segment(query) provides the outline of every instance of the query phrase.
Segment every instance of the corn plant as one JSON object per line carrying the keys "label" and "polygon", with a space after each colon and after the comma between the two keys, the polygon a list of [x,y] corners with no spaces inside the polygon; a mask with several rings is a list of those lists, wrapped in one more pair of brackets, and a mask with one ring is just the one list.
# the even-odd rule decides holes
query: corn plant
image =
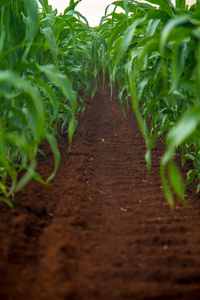
{"label": "corn plant", "polygon": [[[98,29],[102,34],[108,44],[107,59],[107,68],[109,72],[112,85],[116,80],[120,86],[119,100],[121,104],[124,98],[128,106],[130,97],[133,109],[145,140],[147,149],[146,159],[149,170],[151,162],[151,150],[155,145],[157,138],[161,138],[167,147],[161,162],[160,172],[163,189],[171,209],[174,205],[172,189],[184,204],[188,204],[183,200],[186,188],[195,178],[200,179],[200,126],[200,103],[199,99],[200,73],[200,36],[199,32],[200,18],[200,1],[188,8],[184,0],[176,1],[175,6],[168,0],[151,0],[146,3],[125,0],[114,2],[115,8],[109,16],[106,12]],[[188,160],[192,160],[194,167],[188,173],[187,181],[183,185],[183,181],[174,159],[176,153],[181,157],[182,166]],[[115,9],[119,6],[124,9],[124,14],[117,14]],[[151,123],[149,128],[147,125],[147,121]],[[199,183],[196,190],[200,191]]]}
{"label": "corn plant", "polygon": [[[84,96],[87,93],[95,94],[97,83],[96,77],[99,71],[98,49],[101,45],[101,37],[89,26],[87,21],[82,15],[75,11],[75,8],[80,1],[70,1],[70,5],[65,10],[64,14],[58,15],[56,10],[53,11],[47,0],[39,0],[41,6],[39,10],[37,0],[7,0],[0,3],[0,86],[0,199],[12,207],[12,197],[33,178],[47,185],[54,176],[59,166],[60,158],[55,135],[59,136],[58,125],[64,130],[68,132],[70,146],[77,125],[76,114],[85,109]],[[53,173],[46,179],[42,179],[39,174],[35,171],[37,163],[37,152],[44,153],[39,149],[44,138],[48,141],[54,154],[55,166]]]}

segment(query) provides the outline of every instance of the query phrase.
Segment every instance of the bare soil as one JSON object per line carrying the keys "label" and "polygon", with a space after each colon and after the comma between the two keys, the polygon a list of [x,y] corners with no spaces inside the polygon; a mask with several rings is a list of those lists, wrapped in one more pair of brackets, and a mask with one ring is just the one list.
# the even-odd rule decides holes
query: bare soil
{"label": "bare soil", "polygon": [[[145,145],[134,117],[130,112],[125,120],[117,100],[117,91],[110,100],[110,86],[106,83],[105,90],[100,82],[95,98],[86,100],[86,111],[79,119],[79,125],[74,137],[72,150],[68,154],[68,144],[66,132],[58,141],[61,154],[61,164],[56,177],[48,187],[33,181],[15,197],[15,209],[8,208],[5,204],[0,203],[0,300],[119,300],[130,299],[134,300],[145,299],[160,300],[179,299],[200,299],[200,202],[194,186],[189,187],[187,198],[191,204],[191,208],[185,210],[177,200],[175,211],[170,211],[162,192],[159,175],[159,162],[164,150],[160,141],[152,152],[153,159],[151,173],[148,177],[144,156],[145,152]],[[47,178],[53,169],[53,157],[49,147],[45,142],[42,147],[47,156],[46,160],[40,155],[38,159],[38,169],[43,178]]]}

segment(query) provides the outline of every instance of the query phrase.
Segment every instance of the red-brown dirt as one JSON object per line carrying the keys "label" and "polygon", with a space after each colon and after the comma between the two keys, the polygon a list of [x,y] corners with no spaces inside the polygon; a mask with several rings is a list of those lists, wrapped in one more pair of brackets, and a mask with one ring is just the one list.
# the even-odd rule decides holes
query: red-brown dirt
{"label": "red-brown dirt", "polygon": [[[72,151],[68,153],[67,133],[58,141],[61,154],[61,164],[56,177],[50,186],[44,186],[33,181],[15,197],[15,209],[10,210],[5,204],[0,203],[0,300],[86,300],[163,299],[200,299],[200,215],[199,196],[195,194],[194,186],[187,191],[187,197],[191,204],[191,209],[185,209],[177,201],[175,211],[170,211],[162,192],[159,175],[159,161],[164,149],[160,142],[152,152],[153,157],[151,174],[148,178],[144,157],[145,153],[145,145],[137,126],[135,118],[130,115],[125,120],[117,100],[110,99],[110,89],[108,83],[104,89],[100,83],[94,100],[86,99],[87,107],[85,113],[79,119],[79,125],[74,137]],[[48,158],[38,157],[38,169],[43,178],[47,178],[53,169],[53,155],[45,142],[42,147]],[[117,97],[115,90],[113,98]]]}

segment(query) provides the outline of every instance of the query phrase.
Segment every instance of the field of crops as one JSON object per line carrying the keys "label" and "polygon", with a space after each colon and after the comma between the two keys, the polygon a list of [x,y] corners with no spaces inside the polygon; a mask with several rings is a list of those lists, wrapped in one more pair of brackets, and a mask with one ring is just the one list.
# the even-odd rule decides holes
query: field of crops
{"label": "field of crops", "polygon": [[[80,1],[71,1],[63,15],[57,15],[48,4],[48,0],[40,0],[41,8],[38,12],[37,0],[16,1],[18,0],[1,1],[0,61],[1,65],[0,80],[1,87],[0,92],[0,178],[1,200],[12,206],[12,197],[33,178],[46,184],[54,177],[59,165],[60,158],[55,136],[59,136],[58,129],[61,125],[61,131],[68,131],[69,149],[77,126],[76,115],[85,109],[84,96],[89,93],[94,96],[97,86],[99,70],[109,74],[111,86],[119,84],[119,99],[121,106],[124,102],[134,111],[147,146],[146,159],[149,171],[151,163],[151,150],[155,145],[157,139],[161,138],[166,147],[166,151],[161,162],[160,171],[163,189],[169,204],[173,208],[173,189],[177,196],[183,200],[186,188],[194,180],[200,180],[200,131],[199,127],[200,115],[200,60],[200,2],[188,7],[184,0],[177,0],[174,7],[169,0],[149,1],[149,4],[132,1],[116,1],[112,4],[113,12],[107,16],[107,9],[98,27],[90,28],[85,17],[74,10]],[[47,140],[51,146],[55,161],[55,171],[46,178],[42,178],[35,171],[37,163],[37,152],[41,153],[40,146],[43,140]],[[187,160],[192,161],[193,166],[188,172],[185,184],[174,161],[175,152],[179,156],[183,166]],[[117,7],[124,9],[124,13],[115,13]],[[197,184],[197,193],[200,189],[200,184]]]}
{"label": "field of crops", "polygon": [[128,0],[115,1],[107,7],[98,27],[90,27],[86,18],[78,12],[78,5],[82,0],[71,0],[63,14],[59,14],[48,4],[48,0],[1,0],[0,7],[0,226],[0,300],[7,300],[123,300],[128,299],[133,300],[179,300],[200,300],[200,240],[199,236],[200,146],[200,0],[189,6],[185,0],[176,0],[174,5],[170,0],[151,0],[147,2]]}

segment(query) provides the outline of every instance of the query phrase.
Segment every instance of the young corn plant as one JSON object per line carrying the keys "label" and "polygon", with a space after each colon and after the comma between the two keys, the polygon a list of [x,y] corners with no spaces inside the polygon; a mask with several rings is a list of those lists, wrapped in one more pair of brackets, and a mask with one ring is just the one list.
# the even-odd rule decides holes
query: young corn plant
{"label": "young corn plant", "polygon": [[[198,1],[189,8],[184,0],[176,1],[175,6],[168,0],[151,0],[146,3],[140,3],[136,1],[114,1],[115,8],[121,6],[124,10],[124,14],[117,14],[115,9],[110,15],[106,15],[103,19],[98,30],[104,37],[108,45],[106,65],[112,82],[117,81],[120,89],[119,100],[122,105],[124,92],[126,104],[131,97],[132,106],[142,133],[146,142],[147,151],[146,160],[149,169],[151,162],[151,151],[158,137],[162,138],[166,146],[166,151],[161,162],[160,172],[163,189],[170,207],[174,207],[173,191],[182,201],[184,205],[188,204],[184,201],[184,194],[187,186],[196,178],[200,179],[200,154],[199,150],[200,122],[199,80],[200,76],[200,38],[199,29],[200,5]],[[181,157],[182,166],[188,160],[192,160],[195,167],[188,172],[187,180],[184,184],[174,158],[177,152]],[[150,120],[150,128],[146,125]],[[200,190],[199,184],[196,191]]]}
{"label": "young corn plant", "polygon": [[[87,21],[82,15],[75,11],[75,8],[80,1],[71,0],[63,15],[58,15],[57,10],[53,11],[47,0],[38,0],[41,6],[39,10],[37,0],[10,0],[0,2],[0,64],[1,68],[0,75],[0,199],[12,207],[12,197],[27,184],[31,177],[47,185],[54,176],[59,166],[60,158],[55,135],[59,135],[58,125],[68,132],[69,141],[70,145],[77,126],[76,115],[80,110],[85,110],[84,97],[81,92],[95,94],[97,84],[96,77],[99,71],[98,54],[98,49],[101,45],[101,37],[89,26]],[[41,151],[40,146],[44,138],[48,141],[54,154],[55,166],[53,173],[46,179],[42,179],[39,174],[35,171],[37,163],[37,153]]]}

